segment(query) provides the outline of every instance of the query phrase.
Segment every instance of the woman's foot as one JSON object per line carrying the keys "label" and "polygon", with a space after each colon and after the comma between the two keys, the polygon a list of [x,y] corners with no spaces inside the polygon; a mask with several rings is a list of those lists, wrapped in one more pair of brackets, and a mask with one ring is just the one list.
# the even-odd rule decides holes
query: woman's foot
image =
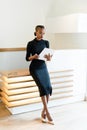
{"label": "woman's foot", "polygon": [[47,113],[48,123],[54,125],[53,119],[52,118],[50,114],[51,113]]}
{"label": "woman's foot", "polygon": [[42,111],[41,116],[41,121],[44,123],[48,122],[46,120],[46,115],[44,111]]}

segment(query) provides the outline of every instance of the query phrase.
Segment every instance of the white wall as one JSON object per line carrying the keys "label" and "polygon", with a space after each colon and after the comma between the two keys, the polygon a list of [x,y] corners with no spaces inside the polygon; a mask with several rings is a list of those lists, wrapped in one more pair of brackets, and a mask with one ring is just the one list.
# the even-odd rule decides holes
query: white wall
{"label": "white wall", "polygon": [[[5,47],[25,47],[28,41],[34,38],[33,34],[34,30],[34,27],[38,24],[44,24],[45,26],[45,22],[46,18],[51,17],[74,13],[79,13],[84,12],[82,13],[87,13],[87,1],[85,0],[42,0],[0,0],[0,48]],[[83,49],[87,48],[87,34],[85,33],[81,34],[80,32],[79,34],[71,33],[58,34],[48,33],[46,32],[45,38],[49,40],[51,48],[58,49]],[[12,64],[12,66],[10,66],[8,65],[7,69],[10,69],[19,67],[22,60],[17,62],[18,63],[14,66],[13,62],[11,62],[13,56],[15,61],[16,61],[17,57],[17,53],[13,53],[15,54],[11,56],[10,55],[11,53],[5,53],[5,55],[7,54],[7,58],[6,56],[4,57],[4,52],[0,54],[1,61],[6,60],[5,58],[8,60],[10,65]],[[0,66],[0,70],[5,69],[5,67],[3,64]],[[19,53],[23,55],[24,53],[23,54],[19,52]]]}
{"label": "white wall", "polygon": [[[45,26],[45,22],[46,18],[51,17],[59,16],[74,13],[87,13],[87,0],[0,0],[0,48],[5,47],[25,47],[28,41],[35,37],[33,36],[34,28],[37,24],[44,24]],[[58,34],[59,41],[61,41],[60,47],[57,48],[59,49],[66,48],[67,46],[68,50],[70,48],[87,48],[86,44],[87,40],[86,38],[87,34],[78,35],[72,34],[66,35],[65,33],[65,36],[60,34]],[[46,32],[45,38],[46,38],[50,41],[51,45],[52,48],[56,48],[57,41],[55,38],[54,34],[47,34]],[[69,40],[70,44],[66,43],[66,46],[65,47],[64,37],[66,37],[66,42],[71,38],[71,40]],[[82,46],[82,42],[80,42],[79,38],[85,40],[83,44]],[[78,41],[79,45],[71,46],[76,43],[77,44],[77,39],[79,42]],[[73,40],[72,38],[73,36]],[[56,36],[57,38],[57,35]],[[81,35],[81,38],[80,37]],[[85,36],[85,39],[84,38]]]}
{"label": "white wall", "polygon": [[[25,47],[28,41],[33,39],[34,38],[33,34],[34,30],[34,27],[38,24],[44,24],[45,26],[45,22],[46,18],[51,17],[74,13],[87,13],[87,1],[85,0],[43,0],[4,0],[0,0],[0,48],[5,47]],[[48,33],[46,32],[45,38],[49,40],[51,48],[58,49],[83,49],[87,48],[87,33],[82,33],[77,34],[73,33],[67,33],[59,34]],[[3,60],[4,56],[2,52],[0,55],[1,60]],[[9,55],[7,56],[9,61],[11,60],[12,56]],[[18,60],[18,65],[19,67],[20,63]],[[14,55],[16,60],[17,55]],[[3,65],[0,66],[2,66],[0,69],[2,68],[4,69]],[[18,67],[16,66],[15,66],[16,68]],[[13,68],[12,66],[11,68]],[[13,64],[12,65],[13,67]]]}
{"label": "white wall", "polygon": [[49,1],[43,0],[0,0],[0,48],[7,47],[25,47],[27,42],[33,38],[34,38],[34,34],[33,36],[35,26],[38,24],[44,24],[45,22],[45,18],[48,13],[49,13],[49,9],[53,1],[54,0],[47,0]]}
{"label": "white wall", "polygon": [[[37,24],[44,24],[45,26],[45,19],[50,12],[50,8],[54,0],[0,0],[0,48],[21,47],[26,47],[27,42],[33,39],[34,37],[34,29]],[[25,59],[25,51],[20,51],[22,52],[0,52],[0,71],[7,70],[12,70],[22,68],[28,68],[28,64]],[[51,36],[50,39],[52,40]],[[45,37],[47,37],[46,35]]]}

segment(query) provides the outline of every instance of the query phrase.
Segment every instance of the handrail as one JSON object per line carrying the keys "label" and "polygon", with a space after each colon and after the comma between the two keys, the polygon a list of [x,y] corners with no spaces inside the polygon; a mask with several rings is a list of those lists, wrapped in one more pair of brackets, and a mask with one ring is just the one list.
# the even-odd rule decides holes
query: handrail
{"label": "handrail", "polygon": [[24,47],[21,47],[17,48],[0,48],[0,52],[6,52],[19,51],[25,51],[27,49]]}

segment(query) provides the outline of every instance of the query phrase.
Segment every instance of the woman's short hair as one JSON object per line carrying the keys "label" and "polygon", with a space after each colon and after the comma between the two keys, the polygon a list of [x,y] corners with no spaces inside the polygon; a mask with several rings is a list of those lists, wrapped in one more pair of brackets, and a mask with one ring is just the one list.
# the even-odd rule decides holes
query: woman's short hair
{"label": "woman's short hair", "polygon": [[46,28],[42,25],[37,25],[35,28],[34,36],[35,35],[36,37],[36,32],[39,28],[44,29]]}

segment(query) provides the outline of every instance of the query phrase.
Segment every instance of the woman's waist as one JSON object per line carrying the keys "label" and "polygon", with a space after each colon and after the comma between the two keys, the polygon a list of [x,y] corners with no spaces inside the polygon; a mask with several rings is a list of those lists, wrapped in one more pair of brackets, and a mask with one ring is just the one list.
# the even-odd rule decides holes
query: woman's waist
{"label": "woman's waist", "polygon": [[37,68],[36,67],[38,68],[39,66],[39,68],[42,67],[46,66],[45,62],[46,61],[42,60],[34,59],[36,60],[32,60],[31,65],[29,66]]}

